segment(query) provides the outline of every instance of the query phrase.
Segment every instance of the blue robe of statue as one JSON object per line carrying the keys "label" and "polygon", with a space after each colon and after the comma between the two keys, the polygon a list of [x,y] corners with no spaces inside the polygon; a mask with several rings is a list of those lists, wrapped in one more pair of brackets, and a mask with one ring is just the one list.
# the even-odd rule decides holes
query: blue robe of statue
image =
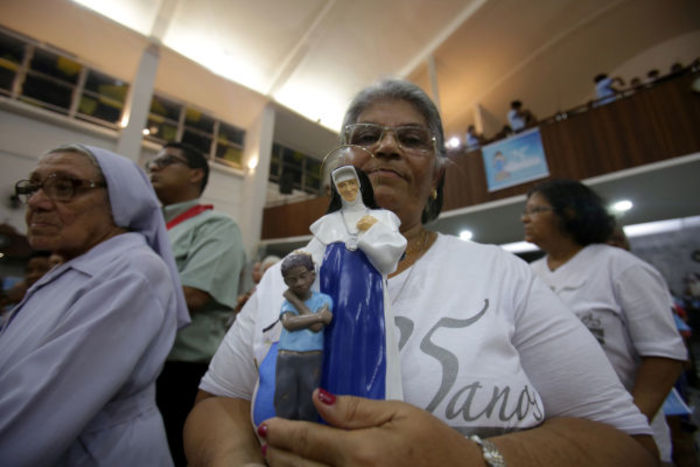
{"label": "blue robe of statue", "polygon": [[[401,398],[400,377],[397,345],[393,335],[393,319],[389,318],[389,307],[385,300],[385,276],[395,270],[406,245],[406,240],[398,231],[400,222],[394,214],[386,210],[367,209],[361,206],[362,212],[357,215],[367,214],[376,218],[377,222],[364,232],[349,233],[343,213],[337,211],[325,215],[310,227],[315,239],[306,248],[315,255],[320,252],[319,290],[331,296],[334,304],[333,321],[325,330],[324,357],[321,387],[335,394],[352,395],[376,399]],[[387,328],[388,321],[392,327]]]}
{"label": "blue robe of statue", "polygon": [[324,360],[321,387],[334,394],[345,395],[354,395],[376,399],[384,399],[386,394],[386,350],[383,277],[370,262],[362,250],[348,250],[343,242],[334,242],[326,247],[320,271],[320,290],[331,296],[336,304],[334,311],[334,319],[325,331]]}

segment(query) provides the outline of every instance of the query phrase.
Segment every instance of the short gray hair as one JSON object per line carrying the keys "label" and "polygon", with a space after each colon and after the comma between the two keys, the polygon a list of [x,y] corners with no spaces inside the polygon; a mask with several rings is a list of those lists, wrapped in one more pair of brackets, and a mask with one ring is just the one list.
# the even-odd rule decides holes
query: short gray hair
{"label": "short gray hair", "polygon": [[384,79],[360,91],[354,98],[345,114],[341,136],[346,125],[356,123],[359,116],[365,109],[378,101],[385,100],[402,100],[410,103],[426,120],[428,127],[436,138],[438,156],[446,157],[444,138],[444,133],[441,119],[438,109],[428,95],[418,86],[408,81],[397,79]]}
{"label": "short gray hair", "polygon": [[[344,144],[345,127],[349,124],[356,123],[361,113],[376,102],[384,100],[401,100],[409,103],[424,117],[429,128],[436,140],[436,165],[438,170],[443,170],[446,160],[446,152],[444,140],[444,132],[440,115],[438,109],[428,95],[418,86],[406,80],[392,78],[382,80],[360,91],[354,98],[345,114],[341,131],[341,144]],[[441,211],[443,199],[444,172],[438,181],[435,198],[430,197],[427,201],[422,214],[422,222],[427,223],[437,218]]]}

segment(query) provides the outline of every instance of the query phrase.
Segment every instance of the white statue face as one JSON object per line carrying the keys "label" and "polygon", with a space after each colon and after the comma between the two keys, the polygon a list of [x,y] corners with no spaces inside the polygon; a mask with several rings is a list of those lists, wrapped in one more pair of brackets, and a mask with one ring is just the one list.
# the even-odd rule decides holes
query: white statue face
{"label": "white statue face", "polygon": [[340,182],[337,182],[336,187],[339,193],[343,199],[347,202],[353,202],[357,197],[359,190],[359,185],[357,179],[348,179]]}

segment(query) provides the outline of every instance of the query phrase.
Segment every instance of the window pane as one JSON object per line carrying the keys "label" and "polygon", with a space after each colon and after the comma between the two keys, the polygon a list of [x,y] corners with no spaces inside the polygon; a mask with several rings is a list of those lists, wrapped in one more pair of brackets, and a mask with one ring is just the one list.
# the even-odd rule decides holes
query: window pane
{"label": "window pane", "polygon": [[294,187],[301,190],[301,184],[302,172],[301,167],[284,166],[282,172],[284,173],[282,174],[291,173],[294,183]]}
{"label": "window pane", "polygon": [[278,175],[280,166],[278,161],[271,161],[270,167],[269,180],[273,181],[277,181],[279,177]]}
{"label": "window pane", "polygon": [[162,97],[154,95],[152,99],[151,104],[150,113],[172,120],[177,123],[179,119],[181,105],[168,100]]}
{"label": "window pane", "polygon": [[8,93],[12,90],[12,86],[17,70],[21,64],[24,54],[24,44],[20,41],[7,35],[0,33],[0,90],[6,90]]}
{"label": "window pane", "polygon": [[150,136],[168,142],[175,142],[177,135],[177,126],[161,117],[151,115],[148,119],[147,127],[150,132]]}
{"label": "window pane", "polygon": [[213,133],[214,119],[204,114],[197,110],[190,108],[186,108],[185,119],[185,125],[202,131],[209,134]]}
{"label": "window pane", "polygon": [[321,182],[319,178],[310,178],[307,176],[305,180],[305,191],[316,194],[320,191],[321,186]]}
{"label": "window pane", "polygon": [[8,92],[8,93],[12,91],[12,86],[16,73],[15,69],[11,68],[11,64],[4,63],[0,59],[0,89]]}
{"label": "window pane", "polygon": [[93,70],[89,70],[85,85],[85,89],[101,96],[122,104],[125,102],[128,89],[128,85],[119,80]]}
{"label": "window pane", "polygon": [[235,166],[242,167],[242,151],[239,147],[229,146],[222,144],[217,145],[217,151],[216,156],[219,160],[223,160]]}
{"label": "window pane", "polygon": [[78,108],[78,118],[85,115],[112,123],[117,123],[120,119],[122,111],[122,105],[106,98],[83,95],[80,100]]}
{"label": "window pane", "polygon": [[307,157],[305,161],[305,170],[307,175],[313,175],[320,176],[321,162],[315,158]]}
{"label": "window pane", "polygon": [[25,48],[23,42],[10,36],[0,32],[0,58],[18,65],[22,63]]}
{"label": "window pane", "polygon": [[67,83],[76,84],[82,67],[79,63],[62,56],[46,51],[42,49],[36,48],[30,66],[31,69],[42,73]]}
{"label": "window pane", "polygon": [[[34,76],[28,75],[23,86],[22,95],[36,99],[42,102],[51,104],[66,111],[69,109],[72,95],[72,88],[66,85],[60,84],[54,81]],[[59,111],[58,109],[53,109]]]}
{"label": "window pane", "polygon": [[240,146],[244,146],[245,131],[236,127],[220,122],[218,140],[226,142],[234,143]]}
{"label": "window pane", "polygon": [[189,144],[193,146],[197,149],[206,157],[208,157],[210,152],[212,138],[196,132],[185,130],[183,135],[182,142]]}
{"label": "window pane", "polygon": [[299,172],[303,168],[304,156],[302,153],[292,150],[288,148],[284,148],[282,157],[285,164],[295,165],[299,167]]}

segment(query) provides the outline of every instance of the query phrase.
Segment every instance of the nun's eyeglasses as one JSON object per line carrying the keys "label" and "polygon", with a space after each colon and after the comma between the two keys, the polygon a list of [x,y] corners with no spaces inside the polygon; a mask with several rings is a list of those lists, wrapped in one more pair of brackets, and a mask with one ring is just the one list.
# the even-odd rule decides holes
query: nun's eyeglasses
{"label": "nun's eyeglasses", "polygon": [[36,180],[20,180],[15,185],[15,194],[25,203],[41,188],[47,197],[53,201],[66,202],[70,201],[78,191],[106,187],[106,183],[102,181],[94,181],[74,178],[52,173],[44,181],[40,182]]}
{"label": "nun's eyeglasses", "polygon": [[394,127],[389,127],[371,123],[355,123],[344,126],[344,142],[347,144],[360,146],[365,148],[369,148],[378,143],[383,139],[387,131],[391,131],[399,147],[407,152],[423,155],[428,155],[434,153],[436,146],[436,139],[430,130],[424,127],[411,125]]}

